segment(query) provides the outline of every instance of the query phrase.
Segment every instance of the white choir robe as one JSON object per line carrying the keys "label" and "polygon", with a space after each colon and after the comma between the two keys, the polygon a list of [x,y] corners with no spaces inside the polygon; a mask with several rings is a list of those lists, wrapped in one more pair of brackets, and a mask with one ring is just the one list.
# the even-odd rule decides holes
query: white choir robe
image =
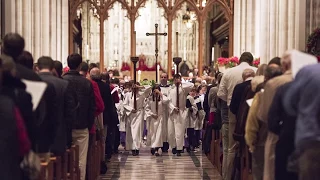
{"label": "white choir robe", "polygon": [[182,83],[179,88],[179,111],[178,113],[173,110],[177,107],[176,101],[177,96],[176,87],[177,86],[172,86],[169,92],[168,96],[170,101],[169,106],[169,113],[168,128],[168,132],[169,144],[172,148],[176,147],[178,151],[179,150],[183,150],[184,143],[184,139],[187,117],[188,109],[186,109],[186,100],[187,96],[191,90],[194,85],[193,83]]}
{"label": "white choir robe", "polygon": [[119,131],[121,132],[125,132],[125,121],[123,112],[124,112],[123,102],[124,104],[123,100],[120,100],[118,104],[117,102],[115,105],[117,109],[118,116],[119,122]]}
{"label": "white choir robe", "polygon": [[[120,99],[119,103],[114,104],[116,105],[119,121],[119,130],[120,132],[124,132],[126,131],[125,126],[126,123],[125,119],[124,108],[124,104],[125,98],[127,93],[131,93],[132,92],[128,92],[124,93],[124,92],[120,90],[118,91],[119,93],[119,99]],[[123,96],[123,99],[120,97]]]}
{"label": "white choir robe", "polygon": [[[147,145],[152,147],[151,148],[163,147],[163,138],[162,134],[165,132],[163,126],[164,115],[165,107],[168,105],[169,101],[167,97],[163,96],[159,102],[158,103],[158,113],[156,110],[156,101],[153,101],[151,96],[149,99],[146,104],[146,106],[145,111],[148,124],[148,140]],[[156,119],[153,118],[152,115],[158,115],[158,118]]]}
{"label": "white choir robe", "polygon": [[143,132],[144,112],[144,103],[145,99],[149,94],[151,90],[151,86],[145,86],[145,89],[139,92],[136,99],[137,103],[137,112],[135,113],[131,112],[134,110],[134,96],[132,92],[126,94],[124,103],[123,105],[124,109],[124,113],[126,125],[126,149],[129,150],[139,150]]}
{"label": "white choir robe", "polygon": [[195,125],[194,129],[195,127],[195,130],[202,130],[203,126],[203,124],[205,117],[205,112],[203,108],[203,104],[204,96],[203,94],[202,96],[200,96],[195,100],[195,104],[200,104],[200,105],[202,108],[197,110],[197,116]]}
{"label": "white choir robe", "polygon": [[192,112],[189,110],[187,115],[186,128],[195,128],[197,116],[197,110],[198,110],[195,102],[194,97],[193,97],[189,95],[188,94],[187,99],[190,101],[192,110],[193,110]]}
{"label": "white choir robe", "polygon": [[[163,142],[168,142],[168,124],[169,114],[169,110],[168,106],[164,106],[163,109],[164,109],[163,113],[162,128],[163,129],[162,138]],[[161,92],[163,95],[164,96],[168,99],[168,95],[169,91],[171,88],[171,86],[167,87],[160,87],[161,91]]]}

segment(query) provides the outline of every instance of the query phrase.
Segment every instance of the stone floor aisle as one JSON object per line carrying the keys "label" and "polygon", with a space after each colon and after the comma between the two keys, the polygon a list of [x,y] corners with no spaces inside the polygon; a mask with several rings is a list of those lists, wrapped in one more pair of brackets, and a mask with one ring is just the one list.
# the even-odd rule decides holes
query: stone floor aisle
{"label": "stone floor aisle", "polygon": [[159,157],[151,156],[150,149],[145,148],[140,151],[140,156],[132,156],[130,152],[125,152],[119,153],[118,157],[114,156],[108,164],[108,170],[107,174],[100,177],[100,180],[117,180],[115,179],[124,180],[202,180],[220,180],[221,177],[217,170],[209,161],[205,155],[200,152],[188,153],[182,153],[182,156],[178,157],[174,155],[170,152],[166,153]]}

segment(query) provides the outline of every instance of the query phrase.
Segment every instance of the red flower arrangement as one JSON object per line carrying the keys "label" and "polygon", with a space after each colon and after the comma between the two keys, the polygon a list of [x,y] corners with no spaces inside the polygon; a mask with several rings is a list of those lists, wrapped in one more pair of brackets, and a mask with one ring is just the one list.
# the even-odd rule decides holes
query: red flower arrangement
{"label": "red flower arrangement", "polygon": [[239,63],[239,58],[235,56],[233,57],[228,58],[224,58],[222,57],[218,58],[218,65],[220,66],[224,66],[228,68],[234,67],[238,65]]}
{"label": "red flower arrangement", "polygon": [[257,67],[260,65],[260,58],[256,58],[253,62],[253,64],[256,68]]}
{"label": "red flower arrangement", "polygon": [[63,68],[63,72],[66,73],[71,69],[67,66]]}
{"label": "red flower arrangement", "polygon": [[225,66],[228,62],[229,61],[228,58],[221,57],[217,59],[218,61],[218,65],[221,66]]}
{"label": "red flower arrangement", "polygon": [[128,63],[126,62],[122,62],[121,72],[122,71],[130,71],[130,67]]}

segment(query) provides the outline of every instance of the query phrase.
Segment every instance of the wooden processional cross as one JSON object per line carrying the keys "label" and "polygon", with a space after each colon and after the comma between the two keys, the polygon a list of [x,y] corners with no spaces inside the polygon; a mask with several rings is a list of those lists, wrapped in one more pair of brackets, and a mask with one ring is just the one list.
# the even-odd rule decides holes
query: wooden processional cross
{"label": "wooden processional cross", "polygon": [[[146,33],[146,36],[155,36],[155,49],[156,65],[156,69],[158,64],[158,36],[167,36],[167,33],[158,33],[158,24],[155,24],[155,33]],[[156,82],[158,82],[158,70],[157,68],[156,70]]]}

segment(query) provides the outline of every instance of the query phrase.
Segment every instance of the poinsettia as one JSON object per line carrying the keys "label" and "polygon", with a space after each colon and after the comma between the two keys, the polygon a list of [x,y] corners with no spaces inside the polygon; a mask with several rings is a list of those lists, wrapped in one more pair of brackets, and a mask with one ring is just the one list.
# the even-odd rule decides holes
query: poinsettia
{"label": "poinsettia", "polygon": [[237,66],[239,63],[239,58],[235,56],[233,57],[228,58],[228,62],[225,66],[228,68],[231,68]]}
{"label": "poinsettia", "polygon": [[218,65],[223,66],[224,66],[228,63],[229,59],[227,58],[221,57],[217,59],[218,61]]}
{"label": "poinsettia", "polygon": [[121,72],[122,71],[130,71],[130,67],[128,63],[126,62],[122,62]]}
{"label": "poinsettia", "polygon": [[256,68],[257,67],[260,65],[260,58],[256,58],[253,62],[253,64]]}
{"label": "poinsettia", "polygon": [[65,73],[69,71],[70,69],[67,65],[64,69],[63,67],[63,72]]}

